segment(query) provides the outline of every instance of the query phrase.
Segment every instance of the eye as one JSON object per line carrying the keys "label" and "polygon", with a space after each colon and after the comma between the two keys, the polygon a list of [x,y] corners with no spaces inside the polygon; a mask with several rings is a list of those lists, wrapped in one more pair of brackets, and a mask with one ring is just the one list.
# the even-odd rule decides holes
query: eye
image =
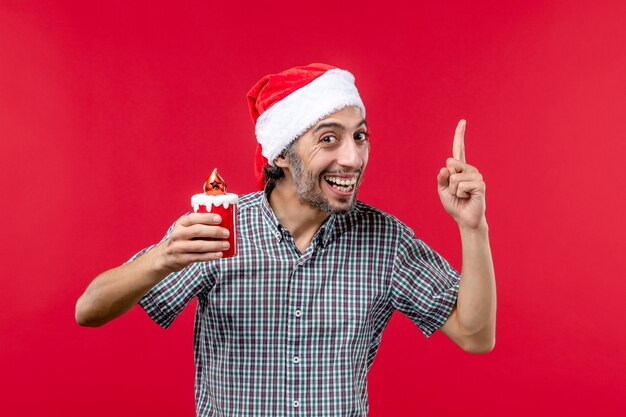
{"label": "eye", "polygon": [[326,135],[320,138],[320,142],[324,143],[329,144],[336,142],[337,140],[336,136],[332,135]]}
{"label": "eye", "polygon": [[358,141],[367,141],[369,137],[369,133],[365,132],[357,132],[354,137],[355,140]]}

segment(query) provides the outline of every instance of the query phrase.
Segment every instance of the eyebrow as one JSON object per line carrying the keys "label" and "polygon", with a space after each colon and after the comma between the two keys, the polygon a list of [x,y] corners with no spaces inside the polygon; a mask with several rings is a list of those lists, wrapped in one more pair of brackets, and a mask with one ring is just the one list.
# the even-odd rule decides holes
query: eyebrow
{"label": "eyebrow", "polygon": [[[313,133],[315,133],[325,128],[333,128],[338,129],[345,130],[345,128],[342,124],[335,122],[325,122],[327,123],[322,123],[317,126],[313,131]],[[367,122],[364,118],[354,127],[357,128],[361,126],[367,126]]]}

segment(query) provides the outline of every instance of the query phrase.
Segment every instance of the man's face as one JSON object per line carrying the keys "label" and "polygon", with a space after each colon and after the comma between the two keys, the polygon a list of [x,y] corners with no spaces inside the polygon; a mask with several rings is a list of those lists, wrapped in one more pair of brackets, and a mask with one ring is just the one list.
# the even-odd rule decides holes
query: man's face
{"label": "man's face", "polygon": [[357,107],[346,107],[321,120],[299,138],[287,156],[289,167],[288,177],[290,177],[300,198],[311,206],[328,213],[345,213],[351,210],[356,200],[356,196],[368,159],[369,145],[366,121]]}

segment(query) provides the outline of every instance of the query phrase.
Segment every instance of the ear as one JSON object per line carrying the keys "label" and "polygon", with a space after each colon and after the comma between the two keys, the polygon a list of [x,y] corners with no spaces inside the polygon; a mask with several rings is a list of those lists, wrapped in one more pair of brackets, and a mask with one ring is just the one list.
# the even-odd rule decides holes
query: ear
{"label": "ear", "polygon": [[289,166],[289,158],[287,155],[281,154],[274,160],[274,164],[279,167],[284,168],[288,168]]}

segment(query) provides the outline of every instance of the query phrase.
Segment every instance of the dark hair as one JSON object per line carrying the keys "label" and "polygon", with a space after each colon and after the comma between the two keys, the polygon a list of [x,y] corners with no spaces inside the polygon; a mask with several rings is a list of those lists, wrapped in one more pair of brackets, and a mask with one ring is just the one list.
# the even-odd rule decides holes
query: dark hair
{"label": "dark hair", "polygon": [[[267,163],[264,167],[264,180],[266,185],[265,188],[267,194],[269,195],[280,179],[285,176],[283,169],[277,166],[272,166]],[[283,156],[288,155],[290,159],[294,158],[295,154],[294,145],[297,139],[292,142],[282,151],[280,155]]]}

